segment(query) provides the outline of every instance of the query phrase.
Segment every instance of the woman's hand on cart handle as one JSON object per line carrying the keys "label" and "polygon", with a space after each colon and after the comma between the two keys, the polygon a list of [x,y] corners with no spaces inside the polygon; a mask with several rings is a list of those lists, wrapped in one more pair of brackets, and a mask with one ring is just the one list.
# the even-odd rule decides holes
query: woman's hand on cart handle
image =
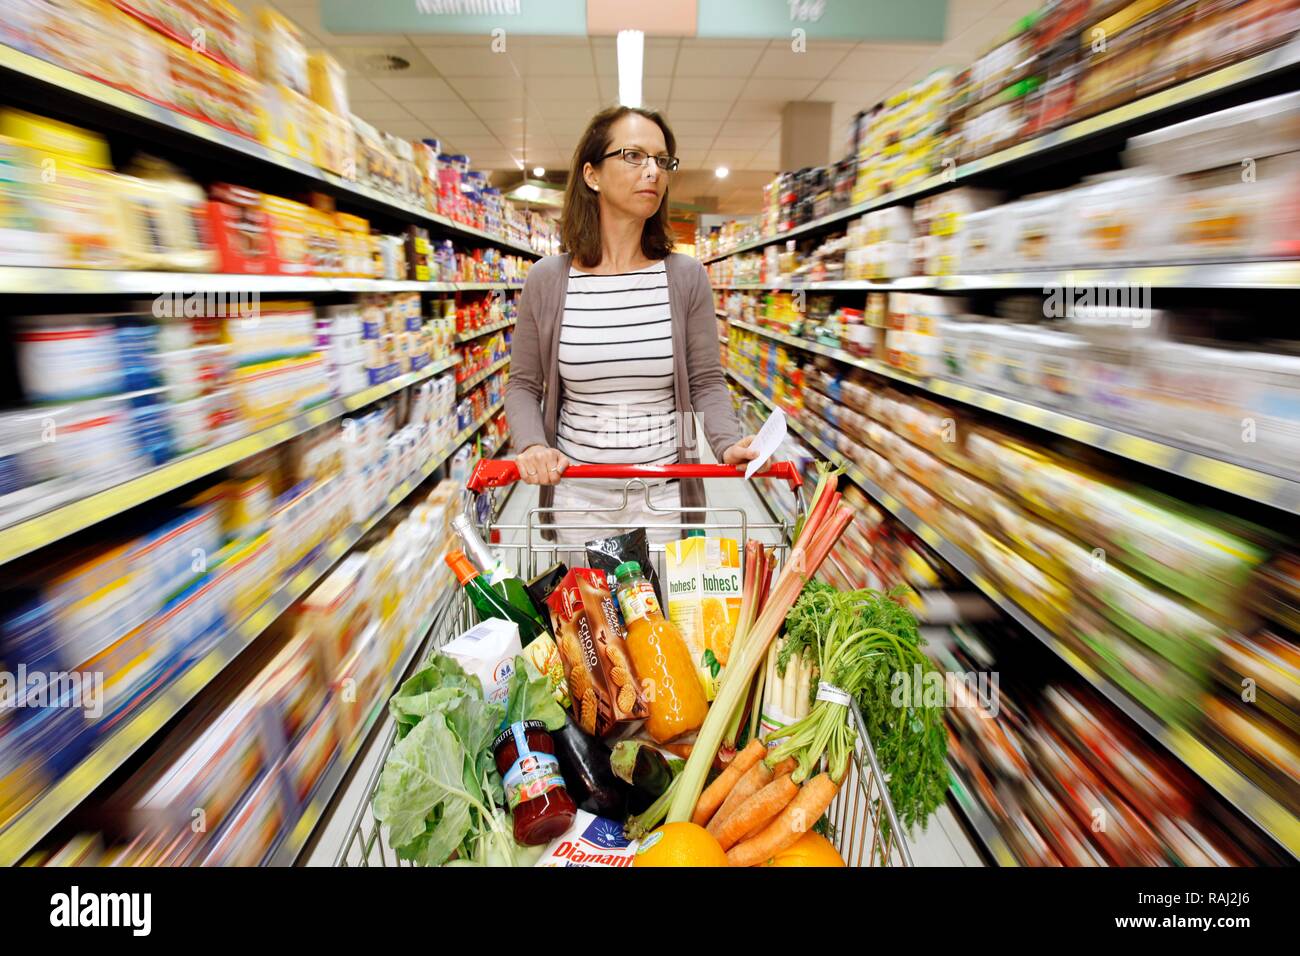
{"label": "woman's hand on cart handle", "polygon": [[567,458],[557,450],[540,444],[534,444],[516,456],[516,463],[520,477],[525,483],[533,485],[553,485],[558,483],[565,470],[570,464]]}
{"label": "woman's hand on cart handle", "polygon": [[734,466],[743,471],[748,463],[759,456],[759,452],[750,446],[756,436],[750,435],[745,437],[725,450],[723,456],[723,464]]}

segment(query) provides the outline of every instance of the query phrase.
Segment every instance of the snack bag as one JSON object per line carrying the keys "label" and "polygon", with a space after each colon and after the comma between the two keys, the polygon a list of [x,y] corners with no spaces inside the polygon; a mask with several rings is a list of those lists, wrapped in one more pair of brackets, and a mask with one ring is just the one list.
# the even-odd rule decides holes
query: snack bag
{"label": "snack bag", "polygon": [[590,735],[603,736],[618,724],[647,717],[648,709],[638,687],[624,641],[624,632],[616,612],[613,598],[602,571],[577,567],[569,571],[562,582],[546,599],[552,622],[552,628],[563,664],[575,722]]}
{"label": "snack bag", "polygon": [[587,542],[585,546],[590,567],[603,571],[613,587],[612,582],[617,566],[627,561],[636,561],[653,587],[662,606],[664,595],[653,561],[651,561],[647,535],[644,528],[638,528],[624,534]]}
{"label": "snack bag", "polygon": [[743,586],[737,541],[730,539],[694,536],[665,545],[665,573],[668,595],[668,616],[681,633],[694,662],[707,699],[712,700],[716,697],[739,617]]}

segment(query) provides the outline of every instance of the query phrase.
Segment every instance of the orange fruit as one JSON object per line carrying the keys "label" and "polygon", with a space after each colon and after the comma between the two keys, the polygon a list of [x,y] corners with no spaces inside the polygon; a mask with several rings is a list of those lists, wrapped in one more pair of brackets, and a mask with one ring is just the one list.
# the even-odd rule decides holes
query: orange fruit
{"label": "orange fruit", "polygon": [[632,864],[636,867],[723,867],[728,866],[726,855],[718,842],[705,828],[689,822],[677,822],[665,824],[646,836],[638,848]]}
{"label": "orange fruit", "polygon": [[734,624],[729,617],[725,600],[717,598],[706,598],[701,601],[702,624],[705,648],[713,651],[719,663],[725,666],[728,659],[730,647],[734,634]]}
{"label": "orange fruit", "polygon": [[810,831],[800,838],[796,843],[767,861],[763,866],[797,868],[820,867],[846,867],[845,863],[831,842],[821,835]]}

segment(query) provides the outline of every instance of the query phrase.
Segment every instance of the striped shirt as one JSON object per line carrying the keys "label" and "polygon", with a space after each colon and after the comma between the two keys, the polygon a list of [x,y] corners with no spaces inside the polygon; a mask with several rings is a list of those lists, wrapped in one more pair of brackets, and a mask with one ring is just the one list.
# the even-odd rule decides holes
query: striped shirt
{"label": "striped shirt", "polygon": [[[557,448],[574,464],[669,464],[677,460],[672,331],[665,263],[661,261],[639,271],[605,276],[570,271],[558,356],[564,398],[557,431]],[[624,481],[583,483],[587,486],[623,487]]]}

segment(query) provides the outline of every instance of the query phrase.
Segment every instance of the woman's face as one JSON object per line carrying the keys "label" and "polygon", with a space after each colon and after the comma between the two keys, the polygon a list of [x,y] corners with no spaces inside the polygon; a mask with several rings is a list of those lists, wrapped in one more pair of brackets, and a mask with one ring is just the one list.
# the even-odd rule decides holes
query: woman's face
{"label": "woman's face", "polygon": [[[588,162],[584,170],[585,181],[600,195],[602,210],[608,207],[632,217],[647,220],[657,213],[668,187],[669,172],[661,169],[652,159],[640,167],[629,164],[620,156],[615,155],[594,166]],[[608,144],[604,152],[625,148],[635,148],[654,156],[667,154],[667,148],[662,130],[654,121],[635,113],[628,113],[621,117],[610,127]]]}

